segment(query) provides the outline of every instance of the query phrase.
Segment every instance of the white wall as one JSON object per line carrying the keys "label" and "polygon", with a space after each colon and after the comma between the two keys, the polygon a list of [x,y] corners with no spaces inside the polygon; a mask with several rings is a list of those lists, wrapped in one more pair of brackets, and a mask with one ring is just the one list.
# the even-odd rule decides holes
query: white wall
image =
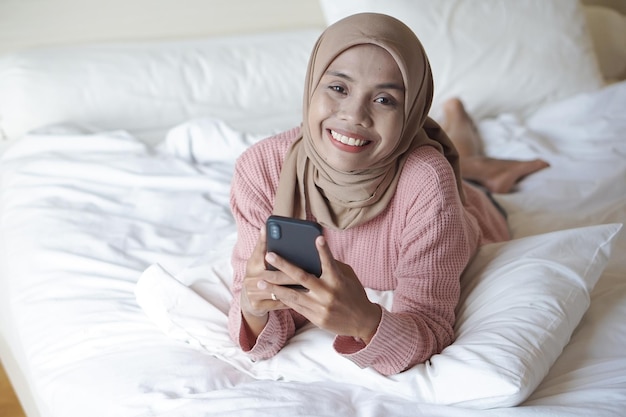
{"label": "white wall", "polygon": [[[323,16],[318,0],[0,0],[0,54],[13,50],[32,46],[95,41],[188,37],[270,30],[290,29],[300,27],[323,27]],[[586,4],[597,4],[610,6],[626,14],[626,0],[581,0]]]}
{"label": "white wall", "polygon": [[144,39],[155,38],[190,37],[258,31],[288,29],[300,27],[323,27],[323,17],[318,0],[0,0],[0,54],[13,50],[32,46],[93,41]]}

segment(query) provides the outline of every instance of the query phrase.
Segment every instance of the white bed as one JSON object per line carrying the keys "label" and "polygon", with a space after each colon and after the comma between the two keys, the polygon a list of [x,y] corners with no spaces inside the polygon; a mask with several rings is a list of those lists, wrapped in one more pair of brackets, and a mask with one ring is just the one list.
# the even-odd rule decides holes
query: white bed
{"label": "white bed", "polygon": [[[253,142],[299,123],[304,72],[310,49],[324,26],[204,38],[85,44],[22,50],[0,57],[0,128],[5,140],[0,161],[0,355],[29,416],[49,417],[100,416],[479,416],[621,416],[626,410],[626,235],[622,227],[626,220],[626,17],[613,10],[568,0],[474,1],[471,7],[459,0],[361,1],[324,0],[320,2],[327,23],[363,8],[399,15],[421,36],[433,64],[437,93],[432,115],[437,118],[440,104],[447,97],[460,95],[478,121],[488,154],[508,158],[545,158],[552,166],[522,181],[514,193],[495,196],[507,211],[514,241],[483,247],[465,273],[454,344],[428,362],[389,379],[334,355],[326,333],[309,327],[300,333],[275,359],[252,363],[227,339],[225,312],[229,301],[229,254],[235,231],[227,202],[234,159]],[[370,297],[388,304],[392,294],[369,291]]]}

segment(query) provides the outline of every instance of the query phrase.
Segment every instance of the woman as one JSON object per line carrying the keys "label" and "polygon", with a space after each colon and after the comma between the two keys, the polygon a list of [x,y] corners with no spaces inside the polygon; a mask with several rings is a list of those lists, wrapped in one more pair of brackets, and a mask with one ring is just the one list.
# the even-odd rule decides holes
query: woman
{"label": "woman", "polygon": [[[334,349],[361,367],[371,367],[386,375],[398,373],[438,353],[453,341],[454,312],[460,293],[459,277],[480,244],[509,239],[506,220],[484,192],[462,181],[458,154],[449,137],[427,116],[434,92],[429,63],[420,42],[408,27],[390,16],[368,13],[351,16],[329,27],[315,44],[306,77],[302,126],[263,141],[250,148],[238,160],[232,186],[231,205],[238,227],[238,240],[233,253],[234,280],[232,288],[234,296],[229,319],[231,337],[255,360],[271,357],[281,349],[300,326],[308,321],[335,334]],[[323,272],[319,279],[265,250],[264,221],[272,214],[315,220],[324,227],[324,236],[316,239]],[[521,177],[543,166],[542,160],[529,163],[491,160],[475,154],[475,131],[460,102],[451,101],[447,107],[450,128],[462,139],[462,158],[469,160],[467,177],[491,187],[509,187]],[[367,299],[364,286],[378,290],[395,290],[391,312]],[[489,182],[485,180],[509,175],[512,170],[518,178]],[[292,290],[284,284],[302,284],[308,291]],[[491,167],[489,178],[482,178],[481,170]],[[279,271],[266,271],[265,262],[272,264]],[[503,168],[510,163],[522,169]]]}

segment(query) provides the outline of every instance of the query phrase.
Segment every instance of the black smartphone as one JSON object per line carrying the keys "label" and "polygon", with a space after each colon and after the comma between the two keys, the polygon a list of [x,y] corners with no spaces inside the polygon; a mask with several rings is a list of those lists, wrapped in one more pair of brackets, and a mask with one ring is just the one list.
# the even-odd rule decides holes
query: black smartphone
{"label": "black smartphone", "polygon": [[[322,234],[322,226],[315,222],[273,215],[266,220],[266,248],[267,252],[273,252],[309,273],[319,277],[321,276],[321,263],[319,258],[319,254],[315,245],[315,239]],[[288,287],[303,289],[303,287],[298,285],[293,285]],[[276,270],[273,266],[267,265],[267,269]]]}

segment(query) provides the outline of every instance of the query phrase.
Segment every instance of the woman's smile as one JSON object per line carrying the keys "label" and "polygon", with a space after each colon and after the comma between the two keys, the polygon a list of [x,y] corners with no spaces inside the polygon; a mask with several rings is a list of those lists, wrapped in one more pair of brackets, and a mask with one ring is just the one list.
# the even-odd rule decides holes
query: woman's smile
{"label": "woman's smile", "polygon": [[331,138],[336,146],[346,147],[348,151],[358,152],[360,150],[357,148],[361,148],[371,143],[371,141],[362,138],[354,137],[356,135],[351,135],[349,136],[333,130],[329,130]]}

